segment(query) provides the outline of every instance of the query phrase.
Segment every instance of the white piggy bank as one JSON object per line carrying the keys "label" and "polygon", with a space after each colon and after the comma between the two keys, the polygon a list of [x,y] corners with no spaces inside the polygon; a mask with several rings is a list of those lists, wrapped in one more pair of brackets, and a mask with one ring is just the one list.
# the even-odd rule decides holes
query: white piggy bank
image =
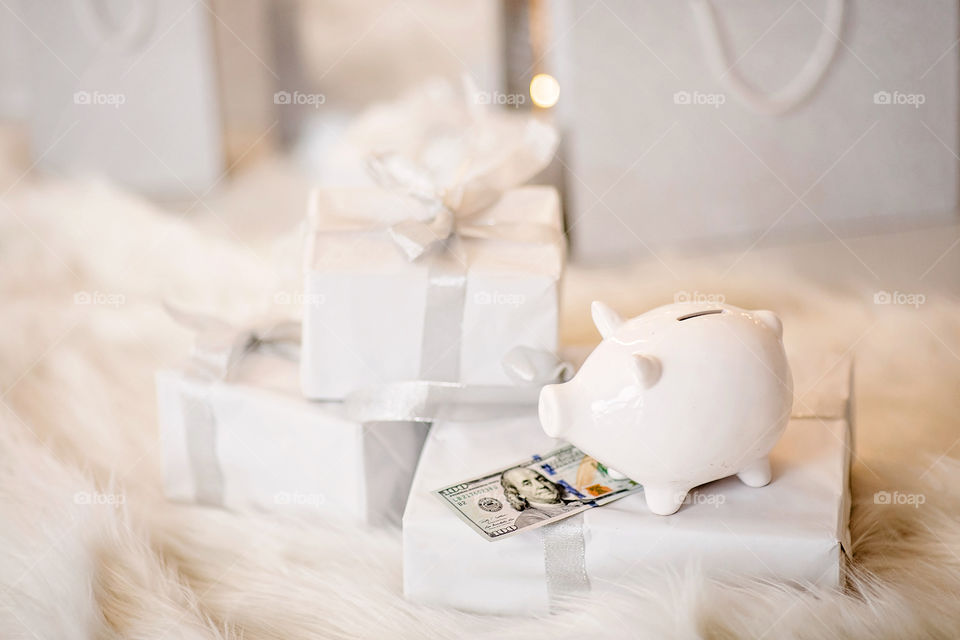
{"label": "white piggy bank", "polygon": [[609,468],[643,485],[647,506],[660,516],[676,513],[693,487],[734,474],[752,488],[769,484],[771,477],[768,455],[784,431],[792,407],[793,381],[782,343],[782,324],[772,311],[748,311],[730,305],[670,304],[625,321],[601,302],[593,302],[592,317],[603,339],[570,382],[543,387],[539,400],[539,417],[546,434],[567,440]]}

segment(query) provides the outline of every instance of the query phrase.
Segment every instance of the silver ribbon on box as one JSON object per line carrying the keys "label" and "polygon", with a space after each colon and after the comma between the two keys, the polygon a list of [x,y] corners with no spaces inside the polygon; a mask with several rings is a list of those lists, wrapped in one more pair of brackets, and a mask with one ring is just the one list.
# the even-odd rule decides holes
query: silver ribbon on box
{"label": "silver ribbon on box", "polygon": [[[482,215],[506,190],[523,184],[547,166],[555,154],[559,139],[556,129],[529,116],[501,114],[479,106],[476,89],[466,81],[458,92],[447,85],[431,85],[371,118],[378,125],[359,126],[369,148],[366,160],[367,173],[378,188],[398,197],[393,206],[404,209],[398,220],[397,210],[380,212],[382,217],[339,219],[323,210],[321,191],[312,192],[308,209],[308,237],[304,258],[309,261],[313,255],[312,238],[318,233],[337,233],[345,230],[385,233],[408,261],[427,260],[428,278],[419,377],[425,380],[455,382],[460,378],[460,348],[465,300],[467,265],[455,246],[462,239],[545,245],[563,240],[558,230],[547,225],[484,220]],[[395,144],[400,150],[381,151],[381,137],[388,137],[398,126],[415,132],[416,145]]]}
{"label": "silver ribbon on box", "polygon": [[[431,422],[438,419],[454,419],[464,421],[482,421],[528,411],[536,404],[540,388],[545,384],[564,381],[572,374],[572,366],[551,353],[527,347],[515,347],[501,363],[515,385],[482,386],[431,380],[416,380],[368,387],[351,393],[344,401],[348,416],[359,422]],[[209,383],[229,381],[246,356],[255,351],[265,352],[295,362],[299,357],[301,324],[294,321],[267,322],[242,329],[215,317],[187,311],[165,303],[168,314],[179,324],[196,332],[190,363],[190,374]],[[192,387],[184,391],[182,410],[186,431],[189,465],[193,473],[197,503],[211,505],[223,505],[223,477],[216,454],[218,426],[210,398],[211,385],[200,388]]]}
{"label": "silver ribbon on box", "polygon": [[555,354],[546,351],[520,346],[511,350],[501,363],[514,385],[477,385],[431,380],[404,381],[368,387],[349,394],[344,401],[348,416],[359,422],[432,422],[438,420],[451,420],[465,422],[479,421],[528,413],[537,403],[540,389],[543,385],[565,381],[573,374],[573,367]]}
{"label": "silver ribbon on box", "polygon": [[[300,323],[287,321],[271,322],[244,328],[238,328],[218,318],[184,310],[169,303],[164,303],[165,310],[179,324],[196,332],[190,363],[190,373],[200,379],[211,383],[228,380],[247,354],[257,350],[270,352],[278,356],[296,361],[299,357],[300,335]],[[185,390],[181,409],[186,430],[188,461],[193,473],[196,499],[199,504],[222,506],[224,502],[223,476],[216,453],[217,433],[218,429],[215,414],[209,398],[211,386],[200,388],[192,387]]]}
{"label": "silver ribbon on box", "polygon": [[539,527],[543,548],[548,597],[552,609],[556,609],[563,597],[590,592],[590,583],[586,567],[586,545],[583,528],[584,514],[580,513],[555,523]]}

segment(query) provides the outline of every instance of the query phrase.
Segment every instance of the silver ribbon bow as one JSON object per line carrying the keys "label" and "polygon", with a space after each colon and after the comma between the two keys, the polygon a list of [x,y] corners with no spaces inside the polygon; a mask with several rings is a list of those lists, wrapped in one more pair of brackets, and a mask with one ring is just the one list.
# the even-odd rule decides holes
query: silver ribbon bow
{"label": "silver ribbon bow", "polygon": [[[559,143],[559,135],[554,127],[529,115],[511,114],[480,106],[477,100],[478,89],[465,74],[460,84],[426,85],[385,109],[371,110],[366,118],[360,118],[351,137],[367,150],[366,169],[374,183],[385,190],[407,196],[420,204],[423,210],[388,228],[391,238],[409,260],[415,260],[454,234],[467,237],[519,239],[517,233],[505,233],[503,229],[472,229],[469,218],[489,207],[507,190],[527,182],[551,162]],[[393,133],[400,126],[411,134],[398,140]],[[546,236],[550,229],[534,230],[533,236]],[[370,119],[380,124],[370,128]]]}
{"label": "silver ribbon bow", "polygon": [[[329,202],[316,189],[310,199],[303,256],[312,261],[317,233],[362,232],[385,232],[406,259],[412,263],[430,254],[419,379],[453,383],[460,378],[460,346],[447,341],[460,339],[465,301],[467,267],[451,240],[459,238],[546,245],[563,241],[560,232],[549,225],[498,220],[485,213],[505,191],[526,182],[550,163],[560,140],[554,127],[527,116],[519,117],[476,108],[476,90],[467,83],[458,92],[448,87],[439,92],[440,102],[430,90],[390,106],[385,119],[392,127],[375,127],[365,135],[368,174],[381,191],[400,197],[384,199],[383,207],[366,215],[337,216],[338,203],[321,212]],[[400,145],[399,151],[377,152],[377,145],[400,125],[414,132],[415,144]],[[434,384],[419,393],[435,397],[458,392]],[[386,387],[379,403],[391,404],[394,390]],[[409,399],[414,390],[406,387],[400,395]],[[382,126],[384,110],[378,111]]]}
{"label": "silver ribbon bow", "polygon": [[266,322],[242,328],[232,325],[217,317],[185,310],[169,302],[165,302],[164,307],[169,316],[181,326],[195,331],[195,339],[191,356],[191,363],[195,372],[209,379],[227,380],[245,355],[257,350],[267,350],[281,357],[295,361],[299,359],[301,328],[300,323],[295,321]]}
{"label": "silver ribbon bow", "polygon": [[367,161],[368,172],[380,188],[415,200],[421,207],[409,217],[388,227],[389,237],[408,260],[414,261],[435,248],[444,245],[451,236],[484,240],[494,240],[518,243],[544,244],[558,241],[559,231],[547,225],[529,223],[477,222],[477,215],[499,200],[501,192],[491,186],[467,189],[462,185],[449,189],[441,188],[427,172],[412,161],[396,153],[371,154]]}

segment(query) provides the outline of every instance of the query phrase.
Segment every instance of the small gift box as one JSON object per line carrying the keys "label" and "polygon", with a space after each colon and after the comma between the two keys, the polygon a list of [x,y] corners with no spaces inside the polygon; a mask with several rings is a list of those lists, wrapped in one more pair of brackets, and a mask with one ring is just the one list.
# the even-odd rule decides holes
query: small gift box
{"label": "small gift box", "polygon": [[221,361],[225,368],[216,374],[208,363],[197,367],[197,357],[182,368],[160,371],[156,377],[159,421],[163,450],[165,493],[169,499],[241,510],[280,512],[311,518],[336,519],[374,524],[399,522],[417,460],[427,431],[427,424],[406,422],[361,423],[349,418],[342,404],[305,401],[298,393],[298,366],[291,354],[271,349],[267,337],[260,335],[249,340],[231,341],[240,347]]}
{"label": "small gift box", "polygon": [[[554,129],[530,117],[479,115],[452,99],[438,102],[429,116],[407,104],[379,111],[375,122],[423,132],[415,152],[403,148],[372,149],[368,164],[375,183],[368,188],[318,189],[310,200],[305,258],[305,298],[301,381],[303,394],[309,398],[340,399],[356,389],[397,381],[426,380],[486,385],[509,384],[500,362],[516,346],[555,352],[557,344],[558,288],[565,257],[559,197],[552,187],[519,186],[551,161],[558,139]],[[424,119],[441,121],[433,128],[425,126]]]}
{"label": "small gift box", "polygon": [[733,476],[696,488],[672,517],[652,514],[639,493],[546,526],[497,541],[485,541],[430,492],[510,466],[525,456],[550,452],[564,444],[543,434],[535,415],[494,420],[482,425],[449,422],[435,422],[426,442],[403,520],[404,594],[413,601],[485,613],[522,614],[545,612],[565,594],[612,592],[663,573],[692,566],[718,578],[749,576],[799,584],[842,585],[849,536],[851,431],[849,409],[849,366],[839,366],[809,389],[798,375],[796,413],[771,455],[773,481],[764,488],[750,488]]}

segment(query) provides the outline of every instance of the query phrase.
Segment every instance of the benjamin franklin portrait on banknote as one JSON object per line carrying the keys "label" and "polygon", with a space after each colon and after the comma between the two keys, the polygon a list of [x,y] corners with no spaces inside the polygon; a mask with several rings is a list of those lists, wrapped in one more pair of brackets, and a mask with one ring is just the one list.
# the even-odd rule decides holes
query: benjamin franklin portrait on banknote
{"label": "benjamin franklin portrait on banknote", "polygon": [[536,470],[520,466],[506,470],[502,473],[500,480],[506,498],[513,509],[522,512],[515,520],[515,526],[521,529],[537,522],[550,519],[560,514],[580,507],[582,503],[578,498],[568,495],[563,486],[548,479]]}
{"label": "benjamin franklin portrait on banknote", "polygon": [[570,444],[543,455],[532,455],[522,462],[503,466],[484,475],[442,487],[433,492],[466,523],[487,541],[502,540],[522,531],[534,529],[585,510],[594,508],[641,490],[640,486],[628,479],[611,477],[605,467]]}

